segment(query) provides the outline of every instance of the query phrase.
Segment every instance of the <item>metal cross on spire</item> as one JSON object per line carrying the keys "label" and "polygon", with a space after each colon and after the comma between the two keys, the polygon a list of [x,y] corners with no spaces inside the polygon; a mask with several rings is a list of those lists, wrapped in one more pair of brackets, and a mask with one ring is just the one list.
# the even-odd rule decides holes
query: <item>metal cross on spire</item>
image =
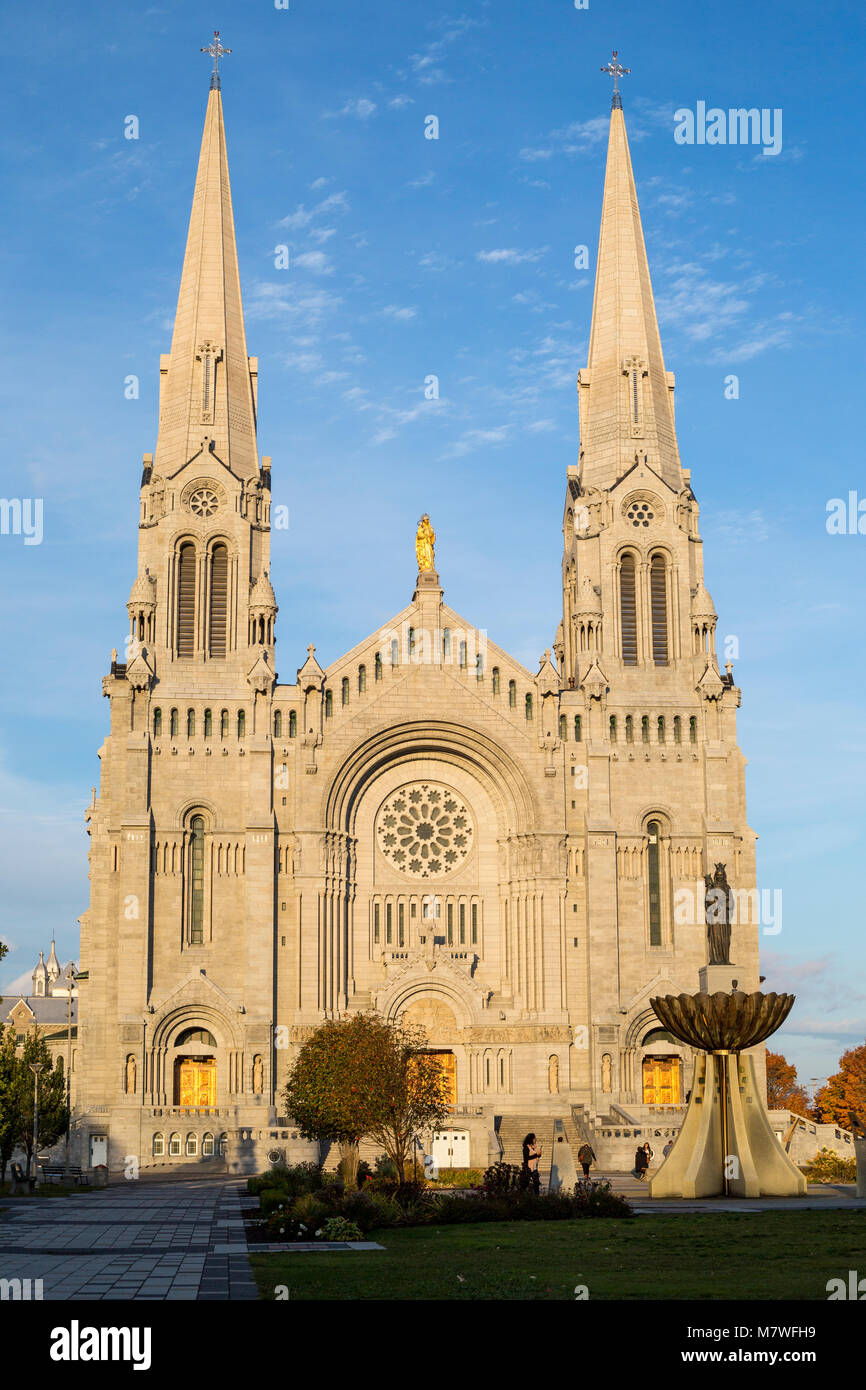
{"label": "metal cross on spire", "polygon": [[213,31],[213,42],[206,47],[202,47],[200,51],[213,57],[213,69],[211,77],[211,88],[220,89],[219,64],[219,58],[233,51],[229,48],[223,47],[220,41],[220,31]]}
{"label": "metal cross on spire", "polygon": [[612,109],[621,109],[622,105],[621,95],[618,88],[618,81],[621,76],[630,74],[630,69],[622,66],[618,60],[618,51],[613,49],[611,62],[599,70],[613,77],[614,85],[612,100]]}

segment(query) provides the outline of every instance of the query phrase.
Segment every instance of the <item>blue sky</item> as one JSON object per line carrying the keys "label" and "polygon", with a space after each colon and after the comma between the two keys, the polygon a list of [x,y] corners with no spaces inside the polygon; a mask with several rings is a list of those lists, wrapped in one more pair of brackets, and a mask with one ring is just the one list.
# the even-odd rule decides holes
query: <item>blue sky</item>
{"label": "blue sky", "polygon": [[[557,629],[564,469],[577,458],[576,373],[586,358],[610,91],[599,70],[615,45],[633,74],[623,80],[624,101],[668,368],[676,371],[679,447],[701,504],[707,580],[725,635],[736,636],[751,823],[759,832],[759,885],[784,892],[783,932],[763,942],[767,987],[796,990],[798,1009],[778,1040],[805,1078],[828,1075],[843,1048],[864,1040],[862,626],[864,536],[826,534],[826,501],[866,487],[862,458],[863,186],[862,13],[848,4],[699,7],[543,0],[420,6],[398,1],[197,4],[143,9],[114,1],[71,10],[52,5],[6,12],[0,108],[5,215],[2,243],[2,496],[44,498],[44,543],[0,535],[2,937],[12,945],[0,982],[16,981],[55,932],[63,959],[77,953],[77,917],[88,901],[83,816],[108,720],[99,687],[112,647],[122,648],[135,556],[140,457],[155,447],[158,354],[168,350],[207,89],[209,60],[198,52],[216,24],[234,53],[223,61],[223,90],[249,349],[260,357],[260,451],[273,456],[274,500],[290,506],[291,527],[272,538],[281,675],[292,680],[311,640],[326,664],[401,608],[413,592],[413,526],[428,509],[438,532],[437,563],[450,604],[532,668]],[[783,110],[783,150],[773,158],[750,146],[680,146],[673,140],[674,110],[698,103]],[[289,244],[293,269],[275,269],[274,247]],[[590,271],[574,270],[576,244],[590,247]],[[424,379],[439,376],[440,400],[425,402]],[[127,375],[140,377],[140,399],[124,399]],[[126,116],[138,116],[140,139],[123,139]],[[427,115],[438,116],[440,139],[423,138]],[[739,376],[739,399],[724,398],[729,374]]]}

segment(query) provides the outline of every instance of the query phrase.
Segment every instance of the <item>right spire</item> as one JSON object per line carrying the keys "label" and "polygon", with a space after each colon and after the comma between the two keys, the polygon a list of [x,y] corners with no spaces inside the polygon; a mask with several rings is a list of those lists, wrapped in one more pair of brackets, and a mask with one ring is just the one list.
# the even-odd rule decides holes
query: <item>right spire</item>
{"label": "right spire", "polygon": [[580,474],[583,487],[609,488],[633,466],[636,458],[645,462],[678,491],[683,483],[674,423],[674,376],[665,369],[618,81],[626,73],[614,52],[613,63],[601,70],[615,77],[587,368],[578,374],[581,443]]}

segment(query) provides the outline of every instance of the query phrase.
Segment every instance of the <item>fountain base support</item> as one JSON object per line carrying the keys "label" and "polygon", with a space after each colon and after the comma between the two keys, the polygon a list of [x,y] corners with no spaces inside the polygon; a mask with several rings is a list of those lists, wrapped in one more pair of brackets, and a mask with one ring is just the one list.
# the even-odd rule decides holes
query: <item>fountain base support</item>
{"label": "fountain base support", "polygon": [[719,1196],[746,1197],[792,1197],[806,1195],[806,1179],[781,1146],[772,1130],[755,1076],[754,1060],[750,1055],[731,1052],[698,1053],[691,1097],[686,1116],[671,1153],[649,1183],[651,1198],[681,1197],[692,1198]]}

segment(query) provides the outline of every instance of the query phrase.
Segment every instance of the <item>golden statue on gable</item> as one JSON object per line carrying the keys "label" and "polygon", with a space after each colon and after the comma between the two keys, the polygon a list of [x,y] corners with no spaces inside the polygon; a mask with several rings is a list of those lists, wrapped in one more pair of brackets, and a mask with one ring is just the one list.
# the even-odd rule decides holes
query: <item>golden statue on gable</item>
{"label": "golden statue on gable", "polygon": [[419,521],[415,541],[415,546],[419,572],[430,571],[434,570],[434,548],[436,537],[428,515],[424,514]]}

